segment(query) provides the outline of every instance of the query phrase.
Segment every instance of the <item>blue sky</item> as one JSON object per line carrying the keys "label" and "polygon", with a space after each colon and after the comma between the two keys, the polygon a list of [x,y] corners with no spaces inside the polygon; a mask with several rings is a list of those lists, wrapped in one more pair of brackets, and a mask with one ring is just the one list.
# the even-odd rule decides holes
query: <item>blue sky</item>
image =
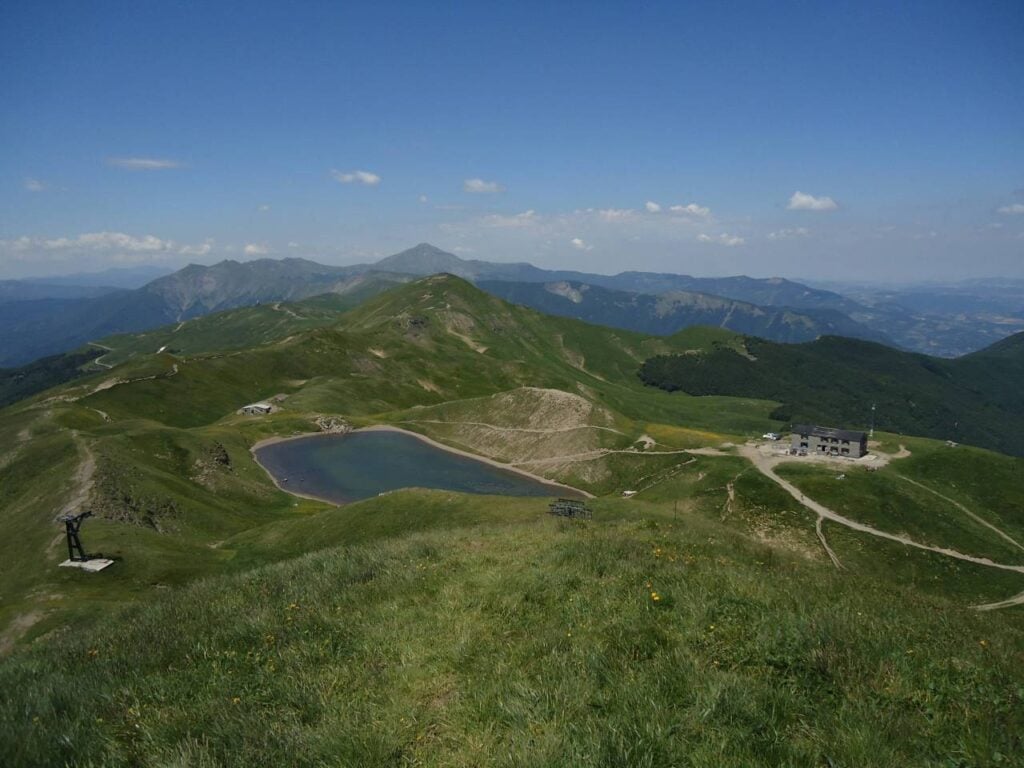
{"label": "blue sky", "polygon": [[148,263],[167,265],[294,254],[336,264],[375,259],[425,240],[468,257],[610,272],[637,269],[712,274],[898,280],[1024,274],[1024,6],[1020,2],[808,3],[438,4],[38,2],[0,5],[0,278]]}

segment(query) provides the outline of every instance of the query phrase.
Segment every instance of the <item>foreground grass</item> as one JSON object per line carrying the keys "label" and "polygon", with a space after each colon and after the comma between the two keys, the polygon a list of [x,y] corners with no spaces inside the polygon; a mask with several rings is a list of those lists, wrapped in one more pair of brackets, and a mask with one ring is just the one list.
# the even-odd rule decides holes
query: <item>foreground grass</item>
{"label": "foreground grass", "polygon": [[0,762],[6,765],[610,765],[807,766],[1009,765],[1019,758],[1024,721],[1023,624],[1020,613],[977,614],[945,600],[872,578],[843,579],[825,564],[775,550],[695,514],[674,515],[640,504],[617,507],[588,525],[556,521],[539,512],[452,530],[418,532],[315,553],[243,574],[200,582],[142,607],[126,609],[101,626],[21,650],[0,665]]}

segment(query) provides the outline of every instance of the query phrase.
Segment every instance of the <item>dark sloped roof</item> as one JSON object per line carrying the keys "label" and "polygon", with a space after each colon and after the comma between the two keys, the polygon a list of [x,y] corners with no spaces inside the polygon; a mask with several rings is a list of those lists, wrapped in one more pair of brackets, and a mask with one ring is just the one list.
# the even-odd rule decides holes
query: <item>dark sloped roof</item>
{"label": "dark sloped roof", "polygon": [[827,438],[835,438],[841,440],[846,440],[852,442],[860,442],[866,438],[866,433],[861,431],[857,431],[811,425],[793,425],[792,432],[803,435],[812,435],[816,437]]}

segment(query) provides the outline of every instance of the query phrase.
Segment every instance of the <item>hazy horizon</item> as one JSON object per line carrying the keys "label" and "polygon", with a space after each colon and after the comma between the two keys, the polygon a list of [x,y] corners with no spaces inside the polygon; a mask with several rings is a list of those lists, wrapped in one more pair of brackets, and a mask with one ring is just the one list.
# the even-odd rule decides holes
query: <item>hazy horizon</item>
{"label": "hazy horizon", "polygon": [[[123,276],[152,272],[153,279],[172,274],[189,266],[211,267],[224,262],[245,263],[263,260],[305,259],[329,266],[343,266],[372,265],[395,254],[389,254],[369,261],[329,262],[312,257],[291,254],[279,256],[264,255],[238,258],[229,257],[185,262],[175,266],[151,264],[114,265],[95,270],[75,270],[8,278],[0,276],[0,280],[41,281],[57,281],[67,278],[80,278],[77,282],[83,285],[103,286],[102,281],[88,282],[89,277],[100,277],[106,274]],[[784,279],[814,287],[828,289],[833,287],[860,288],[889,288],[959,286],[973,283],[981,285],[1003,281],[1022,282],[1024,278],[1006,275],[982,274],[970,278],[901,280],[896,279],[878,281],[853,278],[820,279],[798,275],[737,273],[719,274],[691,274],[694,277],[750,277],[758,279]],[[557,265],[543,266],[524,259],[494,260],[494,263],[529,263],[534,266],[553,271],[571,271],[612,276],[624,272],[651,270],[626,269],[601,271],[576,269]],[[471,256],[459,257],[454,255],[465,260],[473,260]],[[689,274],[681,272],[674,272],[670,274]],[[448,253],[452,252],[439,248]]]}
{"label": "hazy horizon", "polygon": [[43,2],[0,8],[0,59],[5,115],[0,122],[0,278],[48,276],[145,263],[175,269],[188,263],[294,255],[336,265],[373,262],[424,240],[465,258],[592,272],[643,271],[888,283],[1024,275],[1024,8],[1019,3],[803,4],[609,6],[524,4],[506,8],[468,6],[454,13],[410,4],[363,6],[249,4],[183,8],[119,3]]}

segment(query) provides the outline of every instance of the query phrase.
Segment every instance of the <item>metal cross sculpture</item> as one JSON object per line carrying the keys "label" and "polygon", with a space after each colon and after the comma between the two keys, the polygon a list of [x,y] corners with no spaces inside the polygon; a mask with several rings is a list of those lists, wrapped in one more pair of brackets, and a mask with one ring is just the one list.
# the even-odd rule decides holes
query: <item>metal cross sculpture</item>
{"label": "metal cross sculpture", "polygon": [[89,556],[85,552],[79,534],[82,523],[84,519],[93,515],[92,511],[86,511],[77,515],[64,515],[59,519],[65,523],[69,556],[69,560],[76,562],[84,562],[90,560]]}

